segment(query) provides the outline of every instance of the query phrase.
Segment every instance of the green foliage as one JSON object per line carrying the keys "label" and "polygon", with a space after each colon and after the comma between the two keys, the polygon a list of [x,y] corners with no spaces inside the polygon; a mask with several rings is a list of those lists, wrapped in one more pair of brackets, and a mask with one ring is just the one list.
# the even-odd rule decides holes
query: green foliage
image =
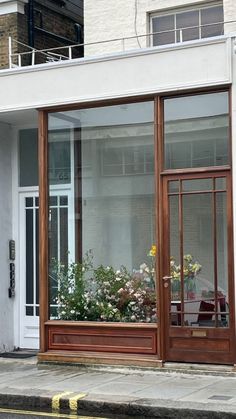
{"label": "green foliage", "polygon": [[71,263],[67,266],[59,264],[55,264],[53,271],[53,276],[58,280],[58,288],[57,295],[54,301],[57,305],[58,317],[63,320],[88,321],[96,321],[151,322],[156,321],[156,304],[155,291],[151,283],[153,284],[153,276],[150,280],[147,265],[143,264],[144,269],[134,273],[129,273],[127,269],[123,266],[119,270],[115,271],[113,267],[100,265],[96,268],[93,267],[92,258],[92,253],[88,251],[81,263]]}

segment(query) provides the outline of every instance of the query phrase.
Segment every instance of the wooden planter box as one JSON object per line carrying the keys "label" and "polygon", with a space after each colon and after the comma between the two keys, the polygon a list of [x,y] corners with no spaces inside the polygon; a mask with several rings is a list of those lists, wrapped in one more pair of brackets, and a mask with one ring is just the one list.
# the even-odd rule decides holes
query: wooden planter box
{"label": "wooden planter box", "polygon": [[81,322],[63,321],[49,321],[45,323],[48,346],[48,351],[82,351],[114,353],[132,354],[157,355],[157,324],[129,323]]}

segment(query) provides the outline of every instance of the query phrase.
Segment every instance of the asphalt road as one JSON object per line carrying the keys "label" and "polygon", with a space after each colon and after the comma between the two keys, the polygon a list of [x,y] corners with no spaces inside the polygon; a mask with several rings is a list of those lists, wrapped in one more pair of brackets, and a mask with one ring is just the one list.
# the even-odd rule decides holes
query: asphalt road
{"label": "asphalt road", "polygon": [[[49,413],[41,412],[36,412],[19,410],[9,409],[0,408],[0,419],[127,419],[131,417],[129,416],[109,416],[111,415],[105,416],[86,416],[70,414]],[[136,417],[132,416],[132,419],[140,419],[140,417]]]}
{"label": "asphalt road", "polygon": [[0,409],[0,419],[54,419],[58,418],[59,419],[110,419],[108,418],[103,417],[85,416],[79,416],[71,414],[48,413],[42,412],[19,411],[15,410],[7,409]]}

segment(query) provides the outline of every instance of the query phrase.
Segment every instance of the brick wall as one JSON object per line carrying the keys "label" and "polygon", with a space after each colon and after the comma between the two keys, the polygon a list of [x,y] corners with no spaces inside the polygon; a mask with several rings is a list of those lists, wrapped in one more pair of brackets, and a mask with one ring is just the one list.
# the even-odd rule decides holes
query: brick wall
{"label": "brick wall", "polygon": [[[75,23],[82,23],[82,17],[78,15],[71,16],[63,15],[63,11],[57,11],[54,9],[49,8],[39,2],[35,1],[35,26],[40,27],[48,32],[52,32],[62,37],[70,40],[76,44],[77,42]],[[15,13],[0,16],[0,68],[8,68],[8,39],[9,35],[15,39],[27,45],[29,44],[28,27],[28,4],[25,7],[25,14]],[[34,35],[35,43],[34,48],[41,49],[58,47],[70,44],[67,42],[63,43],[37,31],[36,30]],[[14,52],[21,52],[29,50],[23,47],[14,48]],[[37,60],[40,61],[39,55]],[[27,63],[26,58],[24,63]]]}
{"label": "brick wall", "polygon": [[[184,6],[202,5],[212,3],[212,1],[202,0],[118,0],[99,0],[99,3],[92,0],[85,0],[84,7],[84,15],[85,43],[100,41],[118,38],[127,37],[144,34],[149,32],[149,17],[150,13],[171,9]],[[85,55],[90,55],[94,54],[121,51],[123,46],[119,40],[115,42],[92,46],[85,48]],[[225,20],[236,20],[236,13],[235,0],[223,0],[224,6]],[[125,49],[145,47],[147,44],[147,38],[139,38],[139,44],[136,39],[125,41]],[[236,28],[236,24],[226,26],[226,33]]]}
{"label": "brick wall", "polygon": [[0,68],[4,68],[8,67],[8,37],[11,36],[15,38],[17,37],[17,14],[13,14],[0,16]]}

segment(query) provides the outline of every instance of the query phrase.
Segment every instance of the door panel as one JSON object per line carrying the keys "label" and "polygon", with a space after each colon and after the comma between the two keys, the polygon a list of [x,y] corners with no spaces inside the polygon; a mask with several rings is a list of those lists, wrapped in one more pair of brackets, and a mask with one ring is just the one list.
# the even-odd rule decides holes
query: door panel
{"label": "door panel", "polygon": [[232,262],[231,199],[231,182],[230,175],[226,172],[207,175],[195,175],[169,176],[163,179],[164,205],[164,235],[165,239],[163,287],[165,314],[165,356],[167,360],[177,361],[233,363],[234,315]]}
{"label": "door panel", "polygon": [[[28,192],[21,195],[21,225],[20,230],[22,255],[20,259],[21,267],[21,315],[20,338],[20,346],[24,348],[30,348],[35,349],[39,348],[39,290],[38,249],[39,239],[38,228],[39,222],[38,218],[39,212],[39,203],[38,192]],[[69,202],[69,196],[68,191],[64,190],[61,191],[57,190],[51,198],[49,209],[49,218],[50,226],[49,247],[51,256],[57,260],[61,260],[66,261],[68,257],[68,224]],[[51,303],[52,307],[57,307],[54,298],[54,284],[52,284],[51,295]],[[55,234],[59,239],[54,247],[51,246],[51,241]]]}

